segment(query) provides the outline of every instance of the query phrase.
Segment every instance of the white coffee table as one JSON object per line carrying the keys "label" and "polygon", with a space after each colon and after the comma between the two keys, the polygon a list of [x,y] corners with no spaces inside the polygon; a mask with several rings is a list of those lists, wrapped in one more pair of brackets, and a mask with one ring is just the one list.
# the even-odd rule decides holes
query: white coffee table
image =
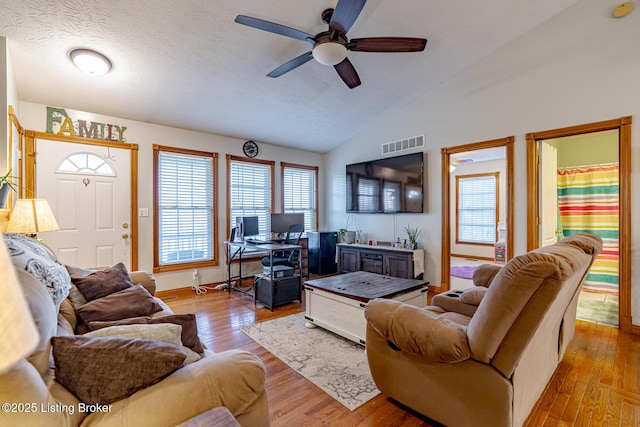
{"label": "white coffee table", "polygon": [[420,307],[426,306],[428,289],[425,282],[421,280],[399,278],[361,271],[305,281],[306,319],[306,326],[312,328],[319,326],[362,345],[366,345],[366,320],[364,316],[364,310],[368,302],[375,298],[389,298]]}

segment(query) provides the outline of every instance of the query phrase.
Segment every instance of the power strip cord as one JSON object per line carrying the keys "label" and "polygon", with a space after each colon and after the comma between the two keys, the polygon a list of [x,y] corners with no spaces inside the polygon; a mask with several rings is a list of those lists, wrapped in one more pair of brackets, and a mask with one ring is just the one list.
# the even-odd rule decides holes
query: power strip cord
{"label": "power strip cord", "polygon": [[200,284],[200,277],[197,269],[196,268],[193,272],[193,283],[192,288],[195,292],[195,293],[199,295],[206,294],[208,290],[212,290],[213,289],[207,287]]}

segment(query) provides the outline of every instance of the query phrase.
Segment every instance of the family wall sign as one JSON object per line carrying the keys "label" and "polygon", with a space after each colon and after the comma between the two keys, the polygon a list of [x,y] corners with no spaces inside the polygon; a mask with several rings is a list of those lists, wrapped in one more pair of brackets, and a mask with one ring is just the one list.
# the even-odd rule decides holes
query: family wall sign
{"label": "family wall sign", "polygon": [[61,108],[47,106],[47,123],[46,132],[62,135],[76,136],[93,139],[125,142],[126,140],[123,135],[127,127],[113,124],[96,122],[83,120],[74,120],[68,115],[66,110]]}

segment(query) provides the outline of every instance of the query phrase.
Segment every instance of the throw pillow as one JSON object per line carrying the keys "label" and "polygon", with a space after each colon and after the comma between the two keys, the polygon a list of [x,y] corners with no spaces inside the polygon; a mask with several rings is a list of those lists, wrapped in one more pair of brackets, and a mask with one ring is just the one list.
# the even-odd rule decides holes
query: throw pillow
{"label": "throw pillow", "polygon": [[87,302],[100,298],[125,289],[129,288],[133,286],[126,267],[123,263],[119,263],[114,266],[101,271],[97,271],[85,277],[77,278],[73,279],[73,283],[84,297]]}
{"label": "throw pillow", "polygon": [[460,301],[464,303],[473,305],[478,306],[487,292],[488,288],[481,286],[477,286],[467,289],[460,294]]}
{"label": "throw pillow", "polygon": [[198,330],[195,314],[174,314],[154,318],[146,317],[141,317],[129,318],[117,321],[93,321],[89,323],[89,327],[93,330],[95,330],[111,326],[133,324],[151,324],[172,323],[182,326],[182,333],[181,337],[183,345],[200,354],[204,354],[204,348],[198,336]]}
{"label": "throw pillow", "polygon": [[111,326],[87,333],[83,336],[104,337],[135,338],[151,339],[174,345],[185,353],[186,357],[184,364],[185,365],[195,362],[201,358],[198,354],[182,344],[181,338],[182,328],[180,325],[167,323],[161,324],[138,324],[115,326]]}
{"label": "throw pillow", "polygon": [[43,244],[34,239],[21,234],[11,233],[4,233],[4,239],[12,261],[16,270],[25,270],[38,280],[41,284],[45,286],[50,294],[57,309],[61,303],[68,295],[71,281],[66,269],[58,260],[54,253]]}
{"label": "throw pillow", "polygon": [[134,286],[92,301],[78,308],[76,312],[85,323],[96,321],[117,320],[139,316],[145,316],[161,310],[163,308],[156,302],[154,297],[141,285]]}
{"label": "throw pillow", "polygon": [[139,390],[154,384],[180,367],[185,359],[184,353],[173,345],[152,340],[144,339],[107,338],[79,336],[65,337],[52,337],[56,380],[83,402],[90,404],[108,404],[127,397]]}

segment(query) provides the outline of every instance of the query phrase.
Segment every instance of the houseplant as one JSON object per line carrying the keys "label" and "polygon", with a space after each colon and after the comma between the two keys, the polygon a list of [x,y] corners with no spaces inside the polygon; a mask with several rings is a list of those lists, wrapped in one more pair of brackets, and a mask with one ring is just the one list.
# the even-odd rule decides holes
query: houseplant
{"label": "houseplant", "polygon": [[17,191],[17,185],[11,180],[16,178],[10,175],[11,171],[10,169],[7,173],[0,177],[0,208],[4,208],[6,203],[7,198],[10,190]]}
{"label": "houseplant", "polygon": [[417,249],[417,240],[421,234],[422,232],[418,227],[412,228],[408,225],[402,230],[404,230],[411,244],[411,248],[413,249]]}
{"label": "houseplant", "polygon": [[344,228],[340,228],[337,233],[339,242],[346,243],[351,244],[349,243],[354,243],[355,239],[356,233],[355,231],[349,231]]}

